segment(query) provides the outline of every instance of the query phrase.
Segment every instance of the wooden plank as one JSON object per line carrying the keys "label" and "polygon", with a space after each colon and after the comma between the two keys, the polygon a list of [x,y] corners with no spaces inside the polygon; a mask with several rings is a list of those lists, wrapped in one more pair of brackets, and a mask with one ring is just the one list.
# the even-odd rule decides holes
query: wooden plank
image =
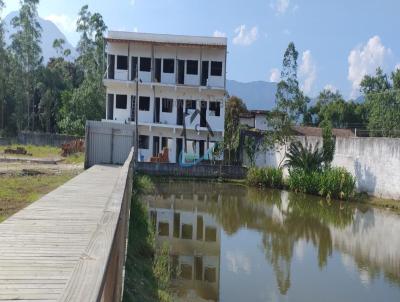
{"label": "wooden plank", "polygon": [[126,237],[126,225],[120,226],[121,223],[129,223],[126,219],[131,190],[132,172],[131,166],[132,152],[125,166],[95,166],[79,175],[0,224],[0,301],[97,301],[104,296],[105,287],[112,288],[113,295],[108,295],[109,299],[103,301],[114,301],[120,300],[121,285],[116,277],[111,285],[106,274],[110,272],[121,275],[123,262],[119,260],[115,269],[108,267],[116,261],[110,261],[110,255],[114,255],[115,251],[125,250],[125,246],[115,238]]}

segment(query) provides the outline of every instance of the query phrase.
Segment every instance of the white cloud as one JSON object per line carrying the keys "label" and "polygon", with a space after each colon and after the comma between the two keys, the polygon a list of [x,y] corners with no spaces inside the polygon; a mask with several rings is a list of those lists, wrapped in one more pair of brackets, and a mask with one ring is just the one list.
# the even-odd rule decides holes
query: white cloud
{"label": "white cloud", "polygon": [[74,18],[67,15],[62,14],[60,15],[53,14],[45,17],[45,19],[51,21],[57,25],[61,30],[68,33],[72,33],[76,31],[76,26],[77,18]]}
{"label": "white cloud", "polygon": [[136,2],[136,0],[130,0],[130,5],[134,6]]}
{"label": "white cloud", "polygon": [[227,266],[228,270],[234,273],[243,273],[241,272],[248,274],[251,272],[251,260],[246,255],[241,252],[237,251],[227,251],[226,254]]}
{"label": "white cloud", "polygon": [[384,46],[381,41],[379,36],[374,36],[364,45],[359,46],[353,49],[350,53],[348,59],[349,66],[348,75],[348,80],[352,82],[352,90],[351,97],[356,97],[359,92],[359,86],[364,76],[368,74],[373,74],[378,67],[384,68],[389,58],[392,54],[391,49]]}
{"label": "white cloud", "polygon": [[213,34],[214,37],[226,37],[226,33],[222,32],[218,30],[215,30]]}
{"label": "white cloud", "polygon": [[400,63],[398,63],[397,65],[396,63],[395,70],[399,69],[400,71]]}
{"label": "white cloud", "polygon": [[277,14],[281,15],[285,13],[289,7],[290,5],[290,0],[273,0],[270,5],[272,9],[274,9],[275,10]]}
{"label": "white cloud", "polygon": [[250,45],[256,41],[258,37],[258,28],[255,26],[248,30],[246,30],[246,25],[240,25],[240,26],[236,28],[234,32],[235,32],[236,36],[233,39],[233,43],[237,45],[241,45],[246,46]]}
{"label": "white cloud", "polygon": [[290,35],[291,33],[292,32],[288,29],[284,29],[283,32],[285,35]]}
{"label": "white cloud", "polygon": [[270,79],[269,77],[270,82],[274,82],[276,83],[280,81],[280,73],[279,69],[275,68],[272,68],[270,71]]}
{"label": "white cloud", "polygon": [[326,86],[325,84],[324,90],[326,90],[330,91],[334,93],[338,91],[338,90],[335,86],[331,84],[327,84]]}
{"label": "white cloud", "polygon": [[302,83],[301,87],[305,94],[309,94],[312,91],[313,85],[316,79],[316,65],[313,58],[310,50],[303,51],[301,63],[299,69],[299,76],[302,81]]}

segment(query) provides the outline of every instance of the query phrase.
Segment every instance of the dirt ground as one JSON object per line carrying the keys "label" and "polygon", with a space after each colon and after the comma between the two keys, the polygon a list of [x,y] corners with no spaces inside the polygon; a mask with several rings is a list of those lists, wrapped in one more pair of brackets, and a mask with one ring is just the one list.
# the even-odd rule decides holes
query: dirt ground
{"label": "dirt ground", "polygon": [[75,164],[57,163],[59,164],[49,164],[18,162],[0,162],[0,222],[17,212],[31,203],[39,199],[44,195],[50,192],[77,175],[83,171],[83,163]]}
{"label": "dirt ground", "polygon": [[55,175],[60,174],[64,172],[75,172],[73,171],[79,172],[83,170],[83,163],[75,164],[68,164],[64,163],[52,164],[30,163],[16,162],[0,162],[0,176],[9,176],[7,175],[13,176],[21,173],[25,170],[29,170],[36,171],[40,172],[42,174],[51,175]]}

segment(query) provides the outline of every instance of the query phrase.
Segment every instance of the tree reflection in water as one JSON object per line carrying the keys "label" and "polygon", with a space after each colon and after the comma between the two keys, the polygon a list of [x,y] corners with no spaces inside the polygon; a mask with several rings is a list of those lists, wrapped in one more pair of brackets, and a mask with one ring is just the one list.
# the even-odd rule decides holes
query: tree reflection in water
{"label": "tree reflection in water", "polygon": [[[393,283],[400,284],[400,260],[394,256],[390,260],[385,254],[379,257],[365,251],[368,247],[363,249],[358,246],[352,244],[352,237],[357,236],[366,236],[367,228],[376,228],[375,220],[377,215],[374,210],[367,208],[361,208],[351,204],[332,201],[328,202],[316,197],[275,190],[257,190],[238,185],[222,184],[181,182],[160,184],[157,192],[168,199],[171,194],[185,196],[189,199],[200,201],[206,210],[224,230],[226,234],[233,235],[243,228],[254,230],[262,234],[262,247],[264,251],[266,260],[270,263],[274,271],[280,293],[286,295],[291,285],[291,268],[296,244],[301,241],[311,243],[317,251],[317,260],[320,270],[327,266],[329,258],[336,249],[347,255],[351,256],[361,272],[366,270],[369,278],[377,277],[382,271],[385,275],[386,279]],[[400,220],[396,220],[396,226],[400,229]],[[376,240],[371,242],[380,242]]]}

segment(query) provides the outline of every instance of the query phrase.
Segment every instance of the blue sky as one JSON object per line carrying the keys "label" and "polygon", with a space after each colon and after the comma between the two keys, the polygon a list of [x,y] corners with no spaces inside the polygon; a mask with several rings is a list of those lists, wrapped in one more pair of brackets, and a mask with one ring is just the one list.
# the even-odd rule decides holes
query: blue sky
{"label": "blue sky", "polygon": [[[263,0],[111,0],[40,0],[39,15],[55,22],[74,45],[79,37],[74,32],[76,16],[83,3],[87,3],[92,11],[101,13],[110,29],[147,32],[196,35],[223,35],[228,37],[229,47],[227,78],[241,81],[266,80],[278,80],[284,52],[290,40],[294,42],[299,52],[299,76],[302,87],[307,94],[313,96],[325,87],[340,90],[345,97],[357,96],[359,82],[364,74],[373,72],[377,66],[382,66],[387,72],[400,65],[400,17],[400,0],[394,0]],[[19,8],[18,0],[6,0],[6,9],[2,15]]]}

